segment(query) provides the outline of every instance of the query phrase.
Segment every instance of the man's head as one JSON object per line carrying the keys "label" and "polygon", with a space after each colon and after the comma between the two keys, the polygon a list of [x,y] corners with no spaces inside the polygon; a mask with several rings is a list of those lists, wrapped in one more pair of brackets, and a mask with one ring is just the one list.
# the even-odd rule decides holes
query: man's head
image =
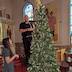
{"label": "man's head", "polygon": [[26,14],[23,18],[25,22],[28,22],[29,20],[28,16]]}

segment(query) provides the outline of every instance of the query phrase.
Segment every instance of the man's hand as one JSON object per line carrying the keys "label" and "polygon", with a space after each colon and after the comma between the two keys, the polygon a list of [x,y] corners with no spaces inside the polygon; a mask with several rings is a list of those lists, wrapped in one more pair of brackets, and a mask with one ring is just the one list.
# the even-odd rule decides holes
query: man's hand
{"label": "man's hand", "polygon": [[33,31],[33,28],[28,28],[27,31]]}
{"label": "man's hand", "polygon": [[34,31],[35,27],[34,24],[32,29],[32,27],[30,28],[24,29],[20,29],[20,32],[25,32],[30,31]]}
{"label": "man's hand", "polygon": [[23,32],[25,32],[29,30],[27,29],[21,29],[18,31]]}
{"label": "man's hand", "polygon": [[28,28],[27,32],[28,31],[34,31],[35,27],[33,24],[33,27]]}

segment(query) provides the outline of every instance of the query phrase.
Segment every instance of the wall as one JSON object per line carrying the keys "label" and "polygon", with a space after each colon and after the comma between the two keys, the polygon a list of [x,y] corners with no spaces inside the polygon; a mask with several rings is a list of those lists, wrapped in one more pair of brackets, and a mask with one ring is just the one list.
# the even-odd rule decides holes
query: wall
{"label": "wall", "polygon": [[[2,10],[3,16],[4,17],[6,17],[6,14],[9,14],[11,18],[11,20],[8,22],[8,20],[3,20],[6,18],[1,19],[0,17],[0,22],[2,23],[3,31],[2,29],[3,35],[2,37],[7,37],[6,31],[7,27],[7,24],[9,24],[10,26],[10,24],[13,25],[14,25],[13,22],[9,22],[12,21],[13,18],[12,17],[12,3],[13,5],[12,0],[0,0],[0,10]],[[13,30],[13,34],[12,37],[13,35],[13,39],[15,42],[14,37],[14,29],[12,27],[12,25],[11,27]],[[6,23],[6,22],[7,22],[7,23]]]}
{"label": "wall", "polygon": [[62,20],[61,25],[62,25],[60,30],[62,30],[60,34],[61,35],[60,39],[61,39],[62,44],[70,44],[70,40],[69,31],[69,10],[68,12],[69,9],[68,0],[62,0],[61,11],[61,22]]}
{"label": "wall", "polygon": [[11,0],[0,0],[0,10],[2,10],[6,13],[5,14],[7,13],[10,14],[10,15],[12,19],[12,5]]}
{"label": "wall", "polygon": [[[23,1],[25,0],[13,0],[13,6],[12,10],[13,8],[12,14],[13,12],[13,19],[15,23],[15,30],[14,28],[15,32],[15,42],[22,42],[21,32],[20,34],[19,29],[19,25],[23,20],[22,10],[24,5],[26,2]],[[30,2],[34,5],[34,2],[31,0],[27,1]]]}
{"label": "wall", "polygon": [[[56,32],[58,35],[58,40],[55,42],[58,44],[65,45],[69,45],[70,44],[69,33],[69,29],[68,16],[69,12],[68,14],[68,0],[55,0],[51,1],[45,5],[49,8],[51,9],[49,10],[53,10],[57,20],[56,31]],[[12,12],[12,16],[14,17],[12,17],[15,22],[15,41],[18,42],[22,42],[21,34],[20,34],[19,30],[19,26],[20,22],[24,21],[23,20],[22,13],[22,9],[25,3],[24,0],[13,0],[12,3],[13,1]],[[34,0],[32,1],[33,0],[29,0],[29,2],[33,2],[32,3],[35,7],[36,5],[35,3]]]}
{"label": "wall", "polygon": [[54,15],[56,16],[57,23],[56,26],[56,32],[58,35],[58,41],[57,39],[56,44],[67,45],[71,44],[70,43],[69,32],[69,28],[68,17],[69,11],[68,13],[69,8],[68,10],[68,3],[69,5],[68,0],[55,0],[51,2],[46,5],[49,10],[50,11],[54,11]]}

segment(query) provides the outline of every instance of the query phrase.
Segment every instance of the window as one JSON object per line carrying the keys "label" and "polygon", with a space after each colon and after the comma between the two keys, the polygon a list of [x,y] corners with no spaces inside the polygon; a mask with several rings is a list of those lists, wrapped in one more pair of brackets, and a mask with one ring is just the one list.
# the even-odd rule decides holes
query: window
{"label": "window", "polygon": [[70,24],[70,31],[71,43],[72,45],[72,0],[70,0],[70,14],[69,12],[70,18],[69,20]]}
{"label": "window", "polygon": [[72,0],[70,0],[70,34],[72,37]]}
{"label": "window", "polygon": [[0,21],[0,42],[1,42],[3,38],[3,35],[2,32],[3,34],[2,29],[2,23]]}
{"label": "window", "polygon": [[31,3],[27,3],[23,8],[23,16],[26,15],[28,15],[29,19],[29,20],[33,20],[33,7]]}

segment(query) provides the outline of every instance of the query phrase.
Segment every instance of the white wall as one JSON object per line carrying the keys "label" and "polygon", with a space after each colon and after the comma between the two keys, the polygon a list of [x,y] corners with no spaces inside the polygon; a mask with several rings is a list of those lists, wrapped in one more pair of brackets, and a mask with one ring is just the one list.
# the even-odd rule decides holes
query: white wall
{"label": "white wall", "polygon": [[69,45],[70,43],[69,29],[69,20],[68,22],[69,18],[68,19],[69,16],[69,10],[68,12],[69,8],[68,10],[69,6],[68,4],[69,4],[68,0],[57,0],[58,4],[57,2],[58,9],[59,23],[59,43],[63,45]]}
{"label": "white wall", "polygon": [[[60,44],[66,45],[70,44],[69,36],[68,32],[69,34],[68,30],[69,32],[69,28],[68,17],[68,0],[54,0],[52,1],[50,0],[49,1],[50,4],[51,2],[55,1],[54,4],[55,2],[55,6],[57,10],[56,17],[57,15],[57,27],[58,39],[57,43]],[[25,1],[24,3],[24,0],[13,0],[13,7],[12,5],[13,9],[12,7],[13,11],[12,14],[13,12],[13,19],[15,22],[15,41],[17,42],[21,42],[22,41],[20,32],[19,31],[19,25],[22,20],[23,20],[22,17],[22,9],[24,5]],[[28,0],[34,4],[35,2],[32,2],[35,0],[31,1],[33,0]],[[35,5],[36,5],[37,4],[35,4]]]}
{"label": "white wall", "polygon": [[69,4],[68,6],[69,2],[68,0],[55,0],[51,2],[46,5],[46,6],[49,10],[54,12],[54,14],[56,17],[57,22],[56,27],[56,32],[58,35],[58,40],[55,42],[58,44],[65,45],[69,45],[70,43],[69,29],[69,25],[68,21],[69,17],[68,19],[69,15],[69,10],[68,12],[69,8]]}
{"label": "white wall", "polygon": [[[13,0],[13,6],[12,10],[13,8],[12,14],[13,12],[13,19],[15,22],[15,41],[18,42],[22,42],[22,37],[20,32],[19,31],[19,25],[23,20],[22,10],[25,3],[24,0]],[[31,2],[34,6],[34,1],[33,3],[34,0],[33,1],[31,0],[28,1]]]}
{"label": "white wall", "polygon": [[5,14],[8,14],[6,13],[10,14],[11,18],[12,16],[12,5],[11,0],[0,0],[0,9],[5,11]]}
{"label": "white wall", "polygon": [[[52,0],[54,1],[51,0],[47,0],[44,2],[47,3],[46,1],[48,1],[50,4],[51,2],[55,1],[54,4],[55,2],[55,6],[57,9],[57,14],[56,12],[57,20],[57,28],[58,38],[58,42],[56,43],[66,45],[70,44],[69,37],[69,33],[68,35],[69,31],[68,33],[69,29],[68,16],[68,1],[70,0]],[[25,3],[24,0],[0,0],[0,9],[5,9],[5,12],[10,14],[12,19],[14,20],[15,24],[14,24],[15,38],[15,42],[22,42],[21,35],[21,33],[19,31],[19,26],[20,22],[24,21],[23,20],[22,9]],[[31,1],[33,5],[36,6],[35,2],[33,1],[35,0],[29,0],[30,3]]]}

